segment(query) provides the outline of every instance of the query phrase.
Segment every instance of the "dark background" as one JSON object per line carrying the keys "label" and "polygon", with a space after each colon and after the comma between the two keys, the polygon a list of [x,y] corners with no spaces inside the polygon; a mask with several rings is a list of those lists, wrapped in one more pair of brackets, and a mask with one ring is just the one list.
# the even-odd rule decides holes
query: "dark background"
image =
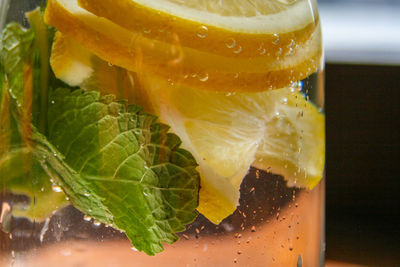
{"label": "dark background", "polygon": [[327,138],[326,221],[326,229],[327,259],[371,266],[400,266],[400,169],[400,137],[399,133],[400,115],[400,66],[377,66],[326,64],[326,115],[327,125],[326,130]]}

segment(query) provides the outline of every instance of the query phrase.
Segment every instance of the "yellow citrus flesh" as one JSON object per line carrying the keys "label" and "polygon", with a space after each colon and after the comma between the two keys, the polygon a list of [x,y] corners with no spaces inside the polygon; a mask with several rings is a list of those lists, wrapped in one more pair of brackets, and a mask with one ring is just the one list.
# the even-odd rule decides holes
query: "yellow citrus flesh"
{"label": "yellow citrus flesh", "polygon": [[148,77],[146,81],[141,83],[143,87],[135,89],[146,91],[153,104],[152,109],[156,111],[162,120],[170,125],[172,130],[182,138],[184,147],[191,151],[199,164],[199,170],[202,178],[201,182],[200,201],[198,210],[214,223],[218,223],[233,212],[236,208],[239,198],[239,187],[250,166],[282,175],[287,181],[289,186],[305,187],[311,189],[321,180],[324,171],[325,135],[324,130],[325,118],[312,103],[306,100],[303,94],[288,88],[252,93],[240,93],[228,94],[220,92],[208,91],[164,83],[154,77]]}
{"label": "yellow citrus flesh", "polygon": [[[302,35],[304,40],[298,43],[294,41],[287,45],[283,41],[273,45],[278,50],[263,48],[251,50],[263,55],[255,56],[232,57],[210,51],[203,51],[182,45],[178,33],[170,33],[170,41],[152,39],[139,32],[128,30],[104,18],[99,17],[79,7],[76,0],[49,0],[45,18],[47,23],[54,26],[64,34],[74,39],[102,59],[113,64],[138,73],[143,72],[161,77],[167,80],[206,90],[234,92],[259,91],[287,86],[292,81],[303,79],[316,70],[320,62],[321,56],[321,46],[319,26],[317,21],[310,33]],[[238,36],[233,36],[237,39],[242,33],[236,33]],[[242,54],[243,48],[240,53],[233,54]],[[247,38],[246,33],[243,38]]]}

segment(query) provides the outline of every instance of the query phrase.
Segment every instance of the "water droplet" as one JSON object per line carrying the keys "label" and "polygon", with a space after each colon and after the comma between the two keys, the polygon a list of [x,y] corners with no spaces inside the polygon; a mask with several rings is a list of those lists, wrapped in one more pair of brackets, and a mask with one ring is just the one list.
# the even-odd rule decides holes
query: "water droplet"
{"label": "water droplet", "polygon": [[86,221],[91,221],[92,217],[88,216],[89,215],[84,215],[83,220]]}
{"label": "water droplet", "polygon": [[232,38],[229,38],[225,43],[226,47],[230,49],[234,48],[236,45],[236,40]]}
{"label": "water droplet", "polygon": [[303,265],[302,256],[300,255],[298,256],[297,267],[302,267]]}
{"label": "water droplet", "polygon": [[198,79],[202,82],[206,82],[209,78],[209,77],[207,73],[201,73],[203,74],[198,74]]}
{"label": "water droplet", "polygon": [[297,119],[298,119],[302,117],[303,117],[303,111],[299,111],[297,115]]}
{"label": "water droplet", "polygon": [[62,192],[62,188],[59,186],[55,184],[52,185],[52,190],[55,192]]}
{"label": "water droplet", "polygon": [[208,29],[207,27],[203,25],[204,26],[200,26],[197,31],[197,36],[200,38],[206,38],[208,34]]}
{"label": "water droplet", "polygon": [[273,42],[273,44],[277,44],[276,45],[280,42],[280,39],[279,34],[273,34],[273,35],[275,39]]}
{"label": "water droplet", "polygon": [[288,48],[293,48],[295,44],[295,40],[293,39],[291,39],[291,41],[289,45],[288,44]]}
{"label": "water droplet", "polygon": [[236,233],[235,236],[235,238],[241,238],[242,236],[240,233]]}
{"label": "water droplet", "polygon": [[261,44],[257,50],[258,51],[260,55],[265,55],[266,54],[266,50],[264,46],[264,44]]}
{"label": "water droplet", "polygon": [[240,46],[236,46],[238,47],[233,51],[235,54],[238,54],[242,52],[242,46],[238,45]]}

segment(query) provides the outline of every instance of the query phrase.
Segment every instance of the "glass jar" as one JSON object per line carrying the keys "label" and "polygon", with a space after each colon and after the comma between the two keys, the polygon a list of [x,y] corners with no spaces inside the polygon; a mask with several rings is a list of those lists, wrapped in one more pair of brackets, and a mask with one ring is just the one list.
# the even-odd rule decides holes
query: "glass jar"
{"label": "glass jar", "polygon": [[[179,1],[175,0],[141,1],[49,0],[45,3],[31,0],[2,0],[0,25],[3,30],[1,43],[0,164],[0,246],[2,266],[132,266],[244,266],[324,266],[324,192],[325,119],[324,112],[323,59],[319,17],[315,1],[296,0],[222,1]],[[161,123],[155,122],[154,114]]]}

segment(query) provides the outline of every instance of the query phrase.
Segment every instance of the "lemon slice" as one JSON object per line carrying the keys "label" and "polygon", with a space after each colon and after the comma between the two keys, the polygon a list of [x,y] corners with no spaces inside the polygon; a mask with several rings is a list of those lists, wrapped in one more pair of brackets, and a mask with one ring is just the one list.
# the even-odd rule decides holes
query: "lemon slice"
{"label": "lemon slice", "polygon": [[[80,86],[100,91],[105,94],[112,93],[143,106],[149,111],[158,115],[162,121],[170,125],[173,132],[177,133],[183,141],[182,146],[190,151],[198,161],[201,178],[200,202],[198,210],[216,225],[235,210],[239,199],[239,187],[250,166],[283,175],[289,186],[312,188],[322,177],[324,165],[324,115],[299,92],[293,92],[289,87],[273,90],[258,90],[253,82],[255,73],[235,73],[236,66],[227,66],[227,75],[249,75],[242,83],[249,82],[248,87],[241,84],[240,79],[231,79],[231,83],[226,80],[223,74],[215,80],[217,84],[209,83],[211,67],[204,64],[217,64],[214,68],[222,68],[221,62],[229,62],[233,65],[242,64],[250,68],[262,63],[252,59],[230,58],[186,48],[184,55],[193,58],[186,67],[195,72],[176,82],[171,76],[180,74],[181,68],[175,73],[167,54],[163,49],[171,45],[167,42],[156,41],[136,36],[143,46],[135,46],[135,54],[126,44],[133,33],[105,19],[96,16],[79,7],[76,0],[49,0],[45,18],[56,26],[63,34],[57,33],[52,52],[52,65],[55,73],[59,73],[59,77],[79,77]],[[285,61],[276,60],[273,72],[262,68],[278,85],[282,76],[294,78],[290,74],[294,69],[284,67]],[[290,59],[303,64],[302,58],[295,60],[296,57],[307,57],[311,55],[320,41],[318,30],[304,47],[303,54],[296,54]],[[193,59],[201,55],[210,58],[217,58],[218,63],[213,62],[209,63]],[[226,84],[238,83],[233,92],[222,92]],[[163,57],[165,66],[150,63],[158,56]],[[209,72],[198,72],[196,62],[201,62]],[[76,66],[89,66],[89,72],[79,72],[80,68],[72,68]],[[188,81],[197,79],[203,87]],[[149,45],[146,51],[147,43],[163,45],[159,47]],[[149,50],[158,53],[150,57]],[[123,66],[127,70],[116,67]],[[169,75],[164,77],[163,71]]]}
{"label": "lemon slice", "polygon": [[249,1],[245,0],[212,0],[208,1],[198,0],[193,1],[163,0],[148,1],[144,0],[106,0],[102,1],[90,0],[78,0],[80,5],[96,15],[107,18],[116,23],[134,32],[142,32],[150,38],[165,41],[171,40],[171,35],[176,34],[179,38],[181,45],[222,55],[238,57],[260,56],[260,47],[271,53],[275,53],[280,49],[287,50],[290,43],[303,43],[316,28],[318,18],[309,1],[303,0],[296,1],[260,0]]}
{"label": "lemon slice", "polygon": [[250,165],[260,169],[283,175],[289,186],[305,187],[311,189],[321,180],[324,169],[325,140],[324,125],[324,115],[318,111],[317,107],[306,100],[304,95],[290,88],[286,88],[255,93],[239,93],[229,94],[195,89],[183,86],[166,84],[154,77],[150,77],[142,84],[145,88],[136,88],[136,90],[144,90],[148,93],[157,113],[163,121],[170,125],[172,130],[182,138],[183,146],[193,154],[199,164],[199,169],[201,176],[200,200],[198,210],[211,221],[217,224],[235,210],[238,204],[240,185],[248,170]]}
{"label": "lemon slice", "polygon": [[[215,41],[229,54],[211,48],[215,46],[212,36],[202,39],[202,47],[195,45],[183,45],[185,37],[180,36],[181,32],[169,32],[168,36],[159,38],[137,31],[120,26],[110,20],[97,16],[78,6],[77,0],[49,0],[46,10],[45,19],[47,23],[54,26],[60,31],[85,47],[102,59],[113,64],[135,72],[143,72],[161,77],[165,79],[189,86],[208,90],[233,92],[238,91],[246,92],[267,90],[287,86],[290,82],[302,79],[314,72],[320,63],[322,52],[318,20],[312,23],[312,16],[307,16],[312,26],[305,32],[289,32],[288,38],[284,39],[284,33],[276,35],[260,34],[228,31],[230,38],[218,41],[225,29],[216,27]],[[299,4],[294,4],[281,12],[287,12]],[[170,21],[181,21],[179,17],[171,16]],[[187,40],[200,39],[195,35],[187,38]],[[168,31],[167,25],[159,31]],[[148,9],[155,12],[152,17],[157,17],[158,12]],[[247,44],[255,47],[245,48]],[[298,16],[293,16],[294,22]],[[234,47],[229,49],[226,45]],[[242,43],[239,38],[244,38]]]}
{"label": "lemon slice", "polygon": [[100,59],[84,47],[72,39],[64,35],[60,32],[56,32],[53,43],[50,61],[51,66],[56,77],[71,86],[77,86],[87,90],[96,90],[103,94],[113,94],[119,99],[128,100],[129,103],[133,103],[132,100],[135,99],[141,103],[145,103],[146,96],[138,95],[136,93],[143,92],[133,89],[138,81],[136,74],[129,72],[124,69],[112,65]]}
{"label": "lemon slice", "polygon": [[[302,94],[290,88],[286,88],[254,93],[228,93],[206,90],[201,90],[164,81],[158,77],[130,72],[108,64],[71,39],[57,32],[52,49],[51,60],[53,71],[67,83],[72,81],[67,77],[79,77],[81,87],[92,90],[97,90],[105,94],[113,93],[130,102],[144,106],[146,110],[159,115],[161,120],[171,126],[173,132],[177,133],[183,141],[182,146],[190,151],[198,161],[201,178],[201,190],[198,210],[211,221],[217,224],[235,211],[239,198],[239,187],[250,166],[283,175],[289,186],[312,188],[319,182],[323,174],[325,149],[324,124],[325,117],[313,104],[306,100]],[[84,72],[74,66],[86,66],[91,70]]]}

